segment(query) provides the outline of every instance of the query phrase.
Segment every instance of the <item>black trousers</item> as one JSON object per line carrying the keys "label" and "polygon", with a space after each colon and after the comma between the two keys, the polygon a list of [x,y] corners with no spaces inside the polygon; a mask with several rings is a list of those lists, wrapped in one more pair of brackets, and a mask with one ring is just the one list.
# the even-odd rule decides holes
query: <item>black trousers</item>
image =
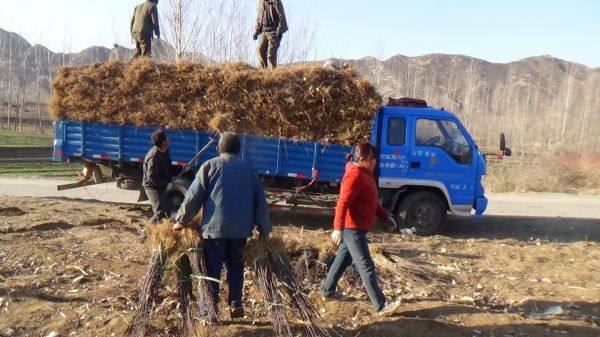
{"label": "black trousers", "polygon": [[[227,281],[229,286],[228,303],[237,302],[241,305],[243,291],[244,275],[244,263],[242,255],[244,249],[246,245],[247,238],[222,238],[220,239],[204,239],[203,246],[206,261],[207,271],[207,276],[216,279],[220,279],[222,269],[224,264],[227,272]],[[210,282],[211,290],[215,303],[218,303],[220,286],[218,282]]]}
{"label": "black trousers", "polygon": [[163,219],[168,219],[171,215],[171,207],[169,199],[165,189],[159,190],[147,187],[144,187],[145,192],[152,206],[152,209],[154,214],[150,221],[151,224],[155,224]]}

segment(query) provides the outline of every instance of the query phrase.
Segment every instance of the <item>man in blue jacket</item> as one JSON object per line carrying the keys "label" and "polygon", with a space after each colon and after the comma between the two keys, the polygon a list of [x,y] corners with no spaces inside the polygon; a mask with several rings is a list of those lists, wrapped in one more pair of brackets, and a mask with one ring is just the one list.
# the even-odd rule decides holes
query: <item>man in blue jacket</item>
{"label": "man in blue jacket", "polygon": [[[268,207],[261,182],[253,167],[239,157],[241,147],[239,135],[225,131],[221,136],[217,149],[221,155],[204,163],[200,168],[178,212],[173,229],[179,230],[193,219],[202,208],[203,216],[200,230],[204,240],[203,244],[208,276],[219,280],[224,263],[226,268],[229,287],[228,304],[232,319],[244,316],[242,301],[244,274],[244,265],[242,255],[247,239],[252,236],[254,227],[256,227],[261,237],[268,237],[272,228],[268,213]],[[219,283],[211,282],[214,303],[218,303]]]}

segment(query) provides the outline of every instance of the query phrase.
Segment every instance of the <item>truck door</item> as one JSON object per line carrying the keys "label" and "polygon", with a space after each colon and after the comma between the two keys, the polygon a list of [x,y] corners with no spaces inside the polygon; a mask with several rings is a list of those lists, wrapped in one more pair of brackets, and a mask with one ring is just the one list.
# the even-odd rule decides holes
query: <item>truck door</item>
{"label": "truck door", "polygon": [[382,119],[380,145],[379,173],[380,177],[391,178],[399,178],[406,177],[409,169],[409,161],[408,161],[410,145],[410,133],[406,131],[411,129],[411,117],[395,115],[385,114]]}
{"label": "truck door", "polygon": [[465,212],[470,212],[474,201],[477,165],[474,161],[474,146],[468,140],[460,126],[454,120],[423,117],[411,117],[414,128],[414,136],[411,143],[409,170],[408,175],[414,179],[422,179],[438,181],[445,185],[451,201],[451,210],[456,213]]}

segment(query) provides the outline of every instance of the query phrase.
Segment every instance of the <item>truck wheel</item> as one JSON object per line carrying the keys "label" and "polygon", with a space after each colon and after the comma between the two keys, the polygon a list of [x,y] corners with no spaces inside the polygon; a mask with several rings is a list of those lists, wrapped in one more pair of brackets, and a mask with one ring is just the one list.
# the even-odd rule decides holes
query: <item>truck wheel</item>
{"label": "truck wheel", "polygon": [[398,222],[401,227],[411,228],[415,227],[417,235],[426,236],[433,235],[438,233],[445,227],[447,211],[444,202],[438,196],[430,192],[422,191],[410,194],[404,199],[400,203],[396,216]]}
{"label": "truck wheel", "polygon": [[117,187],[122,189],[129,190],[137,190],[141,187],[141,183],[138,181],[131,179],[118,179],[117,182]]}
{"label": "truck wheel", "polygon": [[177,212],[179,208],[183,202],[187,191],[191,183],[187,180],[183,179],[177,179],[168,185],[167,190],[167,195],[171,204],[172,211],[173,213]]}

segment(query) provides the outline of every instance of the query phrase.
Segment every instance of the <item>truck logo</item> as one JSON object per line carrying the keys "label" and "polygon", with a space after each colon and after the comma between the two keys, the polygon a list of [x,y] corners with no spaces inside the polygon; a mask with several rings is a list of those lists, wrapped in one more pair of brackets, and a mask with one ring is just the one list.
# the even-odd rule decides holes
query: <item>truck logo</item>
{"label": "truck logo", "polygon": [[430,156],[429,163],[431,167],[433,167],[437,165],[439,161],[438,162],[437,156],[432,156],[431,158]]}

